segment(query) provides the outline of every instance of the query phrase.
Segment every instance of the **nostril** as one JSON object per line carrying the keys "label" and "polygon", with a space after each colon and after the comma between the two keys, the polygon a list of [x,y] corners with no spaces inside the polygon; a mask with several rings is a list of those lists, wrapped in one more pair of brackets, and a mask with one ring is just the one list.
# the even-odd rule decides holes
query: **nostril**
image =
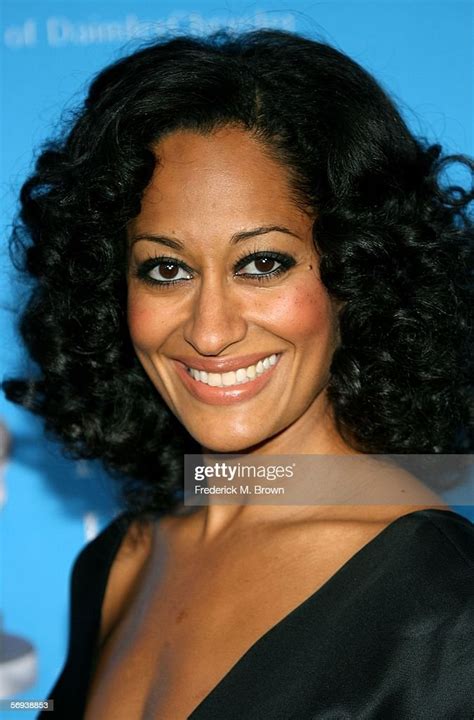
{"label": "nostril", "polygon": [[194,349],[198,355],[218,355],[226,350],[230,346],[240,342],[245,338],[247,331],[247,325],[241,313],[231,311],[221,312],[218,307],[222,305],[222,300],[215,299],[212,307],[207,306],[203,312],[202,305],[196,306],[195,311],[184,328],[184,338]]}

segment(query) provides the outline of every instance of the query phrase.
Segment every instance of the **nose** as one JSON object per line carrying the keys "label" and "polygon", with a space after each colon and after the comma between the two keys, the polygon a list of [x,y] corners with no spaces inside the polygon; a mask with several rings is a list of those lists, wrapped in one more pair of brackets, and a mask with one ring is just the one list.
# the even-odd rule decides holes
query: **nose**
{"label": "nose", "polygon": [[247,326],[242,305],[236,296],[235,289],[228,286],[222,276],[209,277],[203,278],[197,293],[190,300],[190,313],[184,327],[184,338],[197,352],[203,355],[218,355],[228,347],[242,340],[246,336]]}

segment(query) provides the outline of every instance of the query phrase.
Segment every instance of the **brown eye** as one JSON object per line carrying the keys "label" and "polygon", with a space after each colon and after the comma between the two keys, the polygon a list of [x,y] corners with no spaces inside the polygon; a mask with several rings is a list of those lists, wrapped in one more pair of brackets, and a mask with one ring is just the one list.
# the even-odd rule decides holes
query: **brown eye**
{"label": "brown eye", "polygon": [[266,257],[262,257],[255,260],[254,262],[254,266],[257,271],[264,273],[269,272],[274,269],[275,261],[274,259]]}
{"label": "brown eye", "polygon": [[170,285],[192,279],[192,272],[189,268],[179,261],[165,257],[160,258],[150,258],[140,265],[137,270],[137,276],[146,282],[156,285]]}
{"label": "brown eye", "polygon": [[175,278],[179,268],[175,263],[167,262],[163,262],[156,266],[160,274],[163,279],[173,279]]}
{"label": "brown eye", "polygon": [[259,281],[272,280],[287,272],[296,262],[295,258],[287,254],[269,250],[264,251],[260,251],[245,255],[239,259],[236,265],[236,276]]}

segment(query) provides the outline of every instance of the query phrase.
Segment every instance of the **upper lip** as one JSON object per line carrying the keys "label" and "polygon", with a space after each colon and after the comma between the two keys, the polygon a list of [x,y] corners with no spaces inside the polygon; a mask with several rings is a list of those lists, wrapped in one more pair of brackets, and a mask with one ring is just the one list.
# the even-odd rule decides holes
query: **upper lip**
{"label": "upper lip", "polygon": [[258,361],[277,353],[274,352],[262,353],[261,352],[237,357],[221,358],[200,358],[188,356],[175,356],[174,359],[182,363],[189,368],[194,368],[202,371],[219,373],[232,371],[252,365],[257,364]]}

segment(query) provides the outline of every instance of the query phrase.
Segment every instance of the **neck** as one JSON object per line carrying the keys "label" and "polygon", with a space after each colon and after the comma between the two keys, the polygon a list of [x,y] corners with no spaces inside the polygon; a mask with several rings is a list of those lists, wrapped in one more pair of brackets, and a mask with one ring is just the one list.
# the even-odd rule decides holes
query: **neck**
{"label": "neck", "polygon": [[[231,455],[254,456],[343,455],[363,455],[346,443],[337,430],[334,415],[330,405],[325,397],[308,412],[289,427],[260,443]],[[315,505],[258,504],[249,501],[238,505],[238,500],[233,504],[219,504],[220,500],[219,496],[215,496],[200,512],[203,521],[201,535],[203,541],[212,540],[232,529],[249,524],[279,521],[283,522],[317,513],[318,509]],[[220,454],[202,447],[202,453],[211,463],[213,456]],[[329,508],[320,507],[319,511],[324,512]]]}

